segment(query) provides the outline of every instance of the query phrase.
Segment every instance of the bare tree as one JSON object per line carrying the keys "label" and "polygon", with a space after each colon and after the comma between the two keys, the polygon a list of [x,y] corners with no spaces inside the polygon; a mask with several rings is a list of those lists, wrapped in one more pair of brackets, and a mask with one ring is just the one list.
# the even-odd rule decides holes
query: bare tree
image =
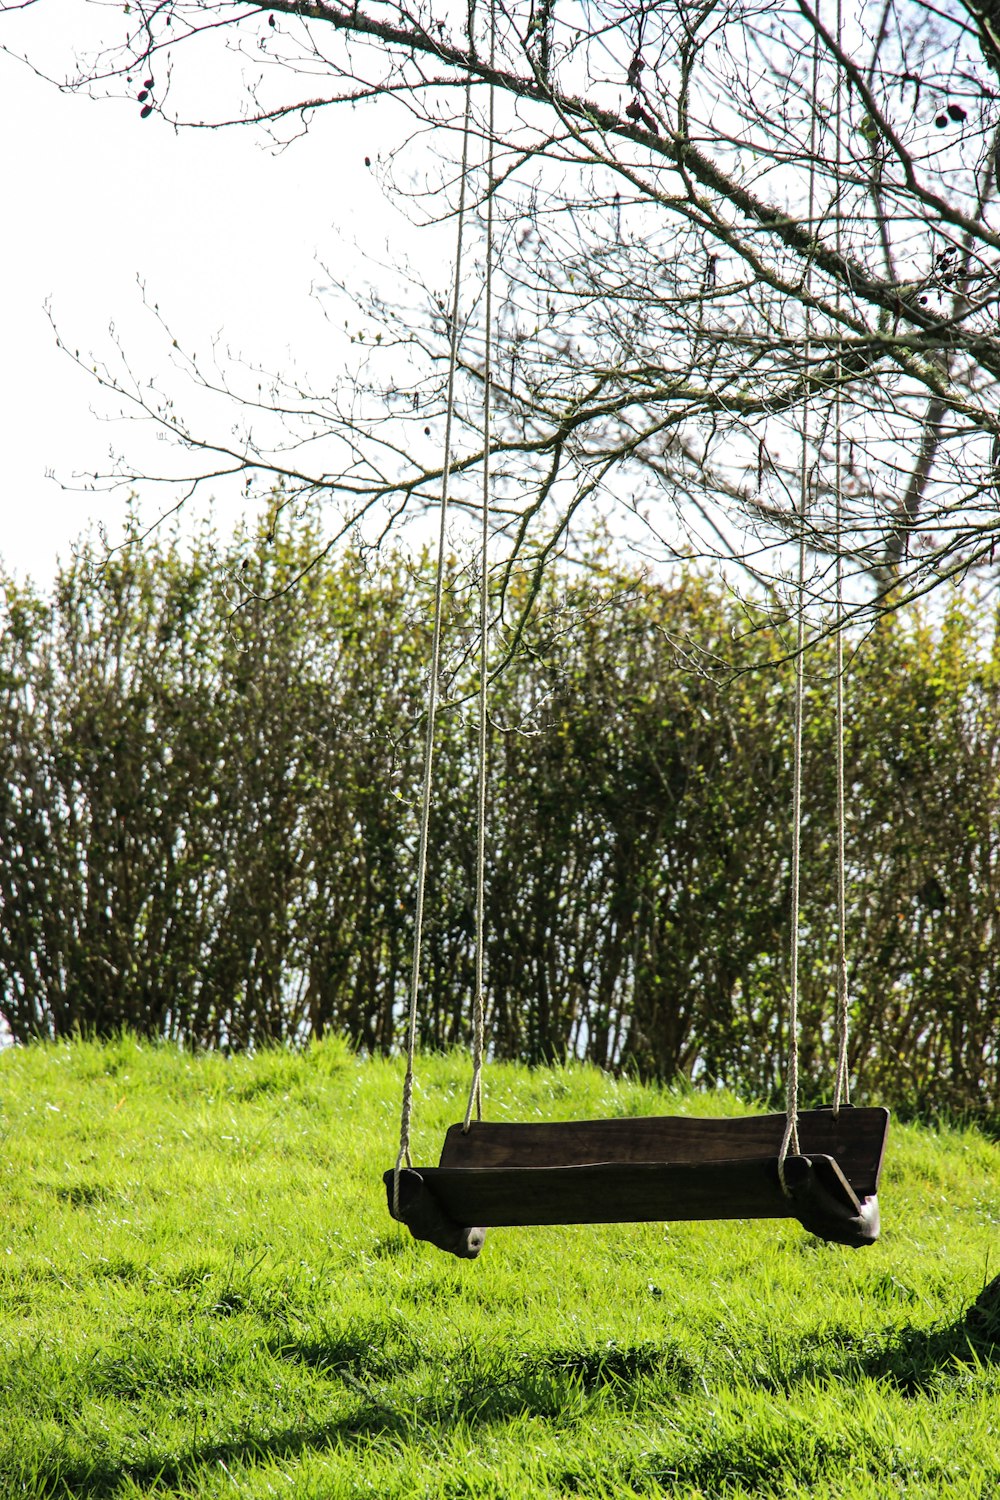
{"label": "bare tree", "polygon": [[[66,88],[135,95],[138,111],[194,128],[257,125],[282,143],[353,106],[405,109],[433,156],[410,156],[427,190],[388,167],[385,182],[427,217],[454,217],[462,175],[474,206],[461,322],[452,487],[458,505],[478,505],[484,364],[482,219],[488,201],[495,211],[493,399],[497,520],[515,554],[543,563],[593,503],[630,512],[632,533],[657,546],[735,555],[764,578],[780,572],[783,543],[805,525],[821,592],[831,557],[848,558],[868,597],[918,590],[992,560],[998,525],[1000,331],[1000,9],[995,0],[879,0],[843,15],[834,0],[637,0],[522,0],[458,9],[396,0],[278,0],[266,10],[237,0],[139,0],[127,7],[127,40],[80,63]],[[99,378],[172,436],[187,459],[177,498],[233,472],[288,499],[322,493],[336,502],[342,529],[378,511],[384,525],[438,493],[442,468],[422,436],[442,416],[451,312],[442,290],[399,278],[397,267],[342,290],[365,314],[354,345],[362,360],[333,392],[189,361],[186,374],[239,408],[221,436],[187,422],[177,401],[109,362]],[[187,103],[186,62],[197,48],[211,54],[221,112]],[[126,463],[108,479],[129,484],[139,477]]]}

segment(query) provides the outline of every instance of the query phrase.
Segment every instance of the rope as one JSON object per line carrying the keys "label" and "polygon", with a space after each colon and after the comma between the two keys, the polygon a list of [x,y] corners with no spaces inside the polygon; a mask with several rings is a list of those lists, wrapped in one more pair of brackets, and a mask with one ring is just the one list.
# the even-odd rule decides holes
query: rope
{"label": "rope", "polygon": [[[794,709],[790,940],[789,1049],[786,1075],[786,1123],[779,1153],[778,1170],[782,1191],[788,1196],[784,1165],[787,1155],[799,1155],[798,1122],[799,1062],[798,1051],[798,974],[801,841],[801,811],[805,628],[804,607],[806,555],[805,528],[809,481],[808,444],[809,427],[807,406],[803,422],[800,473],[798,572],[798,607]],[[805,358],[807,363],[811,346],[808,327],[805,342]]]}
{"label": "rope", "polygon": [[[834,406],[835,444],[836,655],[836,780],[837,802],[837,897],[838,935],[836,967],[837,995],[836,1021],[837,1055],[833,1102],[834,1115],[838,1115],[842,1104],[850,1102],[848,1062],[849,1026],[849,1003],[846,946],[846,806],[844,752],[845,726],[845,669],[843,640],[844,618],[842,537],[843,533],[842,368],[842,347],[838,341]],[[842,80],[838,69],[835,108],[835,165],[837,184],[835,239],[837,255],[842,253],[842,220],[840,196],[842,191]],[[842,0],[837,0],[836,20],[838,51],[842,56]],[[840,291],[838,283],[837,305],[839,311]]]}
{"label": "rope", "polygon": [[455,403],[455,386],[459,341],[459,312],[471,106],[471,84],[466,81],[461,168],[451,312],[450,342],[444,443],[430,671],[429,675],[423,779],[419,835],[413,950],[410,980],[406,1051],[406,1065],[401,1112],[399,1148],[394,1168],[393,1191],[393,1215],[399,1218],[399,1177],[404,1163],[411,1166],[410,1149],[418,997],[433,779],[434,732],[437,707],[445,560],[447,533],[446,528],[452,453],[451,442]]}
{"label": "rope", "polygon": [[[836,960],[836,1025],[837,1051],[833,1103],[834,1116],[849,1099],[849,1005],[846,945],[846,834],[845,737],[844,583],[843,546],[842,357],[839,344],[835,364],[834,412],[835,470],[834,482],[835,588],[836,592],[835,649],[836,711],[835,746],[836,788],[837,942]],[[809,411],[807,402],[803,421],[800,477],[798,597],[793,774],[793,807],[789,1025],[790,1035],[785,1129],[779,1155],[779,1177],[783,1191],[788,1194],[783,1163],[790,1152],[798,1154],[798,978],[801,824],[802,730],[804,696],[804,655],[805,525],[809,486],[808,461]],[[842,248],[842,86],[838,73],[834,115],[836,195],[835,240],[838,256]],[[809,219],[815,221],[816,112],[811,121],[809,188]],[[804,367],[808,370],[811,347],[811,308],[807,305],[804,345]],[[813,67],[813,97],[818,98],[818,40],[814,38]],[[837,0],[837,32],[839,48],[843,29],[842,0]],[[811,264],[806,271],[807,290],[811,279]],[[840,286],[836,303],[840,306]]]}
{"label": "rope", "polygon": [[[808,295],[811,288],[812,266],[811,258],[805,269],[804,288],[807,294],[803,345],[804,399],[799,484],[799,540],[798,551],[796,658],[794,710],[790,936],[789,1047],[786,1074],[786,1121],[778,1158],[779,1181],[784,1195],[791,1196],[785,1174],[785,1161],[789,1154],[798,1155],[800,1151],[798,1133],[799,1063],[799,930],[802,800],[802,758],[804,690],[806,534],[809,487],[809,458],[810,412],[808,388],[812,333],[812,310]],[[809,158],[808,219],[812,234],[815,222],[815,189],[817,141],[817,112],[815,108],[811,114]],[[814,36],[812,94],[814,100],[818,98],[819,66],[818,37]]]}
{"label": "rope", "polygon": [[[495,106],[494,87],[490,85],[488,97],[487,204],[485,259],[483,455],[479,643],[479,709],[474,1000],[473,1005],[473,1073],[463,1126],[467,1133],[473,1118],[482,1119],[482,1079],[485,1029],[484,975],[485,955],[485,875],[488,744],[489,575],[492,403],[494,204],[494,146]],[[496,25],[495,8],[490,9],[490,68],[494,66]]]}
{"label": "rope", "polygon": [[836,1021],[837,1052],[833,1104],[834,1115],[838,1114],[843,1103],[850,1103],[848,1065],[849,1019],[848,975],[846,949],[846,809],[844,747],[844,680],[842,566],[840,551],[840,428],[838,410],[837,433],[837,484],[836,507],[837,562],[836,575],[837,602],[836,657],[836,781],[837,807],[837,945],[836,968],[837,996]]}

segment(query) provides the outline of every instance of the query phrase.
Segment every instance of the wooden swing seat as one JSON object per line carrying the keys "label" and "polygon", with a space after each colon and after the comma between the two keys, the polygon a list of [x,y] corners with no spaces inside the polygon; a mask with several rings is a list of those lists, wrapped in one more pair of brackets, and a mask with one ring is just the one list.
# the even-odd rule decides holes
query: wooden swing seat
{"label": "wooden swing seat", "polygon": [[[800,1112],[797,1122],[802,1155],[785,1158],[786,1193],[779,1179],[778,1159],[785,1128],[784,1114],[718,1119],[655,1117],[545,1123],[473,1123],[449,1128],[438,1167],[400,1170],[398,1218],[417,1236],[466,1259],[478,1255],[487,1227],[753,1218],[795,1218],[820,1237],[856,1247],[873,1243],[879,1234],[877,1191],[890,1114],[884,1107],[844,1108],[836,1115],[828,1108]],[[394,1199],[394,1171],[384,1174],[391,1213]]]}

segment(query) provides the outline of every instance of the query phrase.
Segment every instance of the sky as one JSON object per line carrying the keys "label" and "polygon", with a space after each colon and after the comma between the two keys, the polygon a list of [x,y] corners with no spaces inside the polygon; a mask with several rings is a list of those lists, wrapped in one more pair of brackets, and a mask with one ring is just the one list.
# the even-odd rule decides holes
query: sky
{"label": "sky", "polygon": [[[378,252],[399,223],[364,155],[391,151],[399,120],[369,119],[363,132],[321,113],[311,133],[276,156],[253,128],[176,133],[156,114],[143,122],[137,104],[62,94],[10,55],[27,52],[60,77],[69,59],[62,38],[71,38],[83,12],[78,0],[44,0],[28,10],[0,15],[0,127],[5,144],[3,178],[6,223],[0,231],[3,349],[0,371],[3,448],[0,556],[7,568],[45,584],[87,526],[103,524],[112,540],[121,534],[125,500],[83,491],[80,476],[107,466],[109,450],[141,451],[142,435],[107,420],[109,410],[93,380],[58,349],[47,307],[67,345],[99,359],[113,351],[111,328],[139,374],[156,375],[170,349],[143,305],[141,282],[186,348],[201,349],[217,334],[234,350],[277,370],[296,362],[313,374],[341,357],[311,289],[323,281],[322,262],[348,279],[365,271],[355,240]],[[220,526],[235,524],[238,508],[235,496],[218,508]],[[211,79],[194,77],[192,85],[211,89]]]}

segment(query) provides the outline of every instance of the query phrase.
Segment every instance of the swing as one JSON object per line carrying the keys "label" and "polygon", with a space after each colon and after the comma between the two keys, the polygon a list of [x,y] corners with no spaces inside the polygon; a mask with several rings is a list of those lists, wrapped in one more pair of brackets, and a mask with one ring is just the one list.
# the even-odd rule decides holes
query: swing
{"label": "swing", "polygon": [[798,1130],[807,1152],[779,1158],[787,1118],[782,1114],[726,1119],[659,1117],[548,1123],[459,1123],[448,1129],[438,1167],[399,1170],[398,1213],[394,1207],[395,1169],[384,1173],[390,1210],[416,1236],[463,1258],[473,1258],[481,1250],[485,1228],[513,1226],[792,1217],[820,1238],[855,1247],[873,1244],[879,1233],[877,1190],[889,1118],[887,1109],[842,1107],[797,1112]]}
{"label": "swing", "polygon": [[[454,277],[435,607],[430,668],[407,1049],[399,1151],[394,1168],[384,1173],[389,1213],[417,1238],[464,1259],[476,1258],[491,1227],[727,1219],[794,1218],[821,1239],[853,1247],[874,1244],[880,1229],[877,1192],[890,1114],[884,1107],[853,1108],[847,1100],[847,1014],[844,859],[843,664],[841,632],[837,631],[837,736],[839,949],[836,1084],[831,1108],[797,1110],[798,909],[802,750],[805,554],[808,418],[803,428],[799,542],[799,592],[793,794],[790,1032],[792,1038],[786,1113],[734,1118],[659,1117],[532,1123],[484,1122],[481,1118],[481,1083],[484,1043],[483,942],[486,776],[488,583],[493,217],[492,87],[490,101],[486,241],[484,411],[480,616],[479,755],[473,1079],[464,1122],[448,1129],[437,1167],[412,1167],[409,1142],[422,927],[428,846],[454,392],[459,336],[459,297],[471,97],[467,84]],[[840,501],[839,383],[837,389],[837,505]],[[842,564],[837,549],[837,614],[842,614]],[[808,366],[810,327],[807,322],[805,359]]]}

